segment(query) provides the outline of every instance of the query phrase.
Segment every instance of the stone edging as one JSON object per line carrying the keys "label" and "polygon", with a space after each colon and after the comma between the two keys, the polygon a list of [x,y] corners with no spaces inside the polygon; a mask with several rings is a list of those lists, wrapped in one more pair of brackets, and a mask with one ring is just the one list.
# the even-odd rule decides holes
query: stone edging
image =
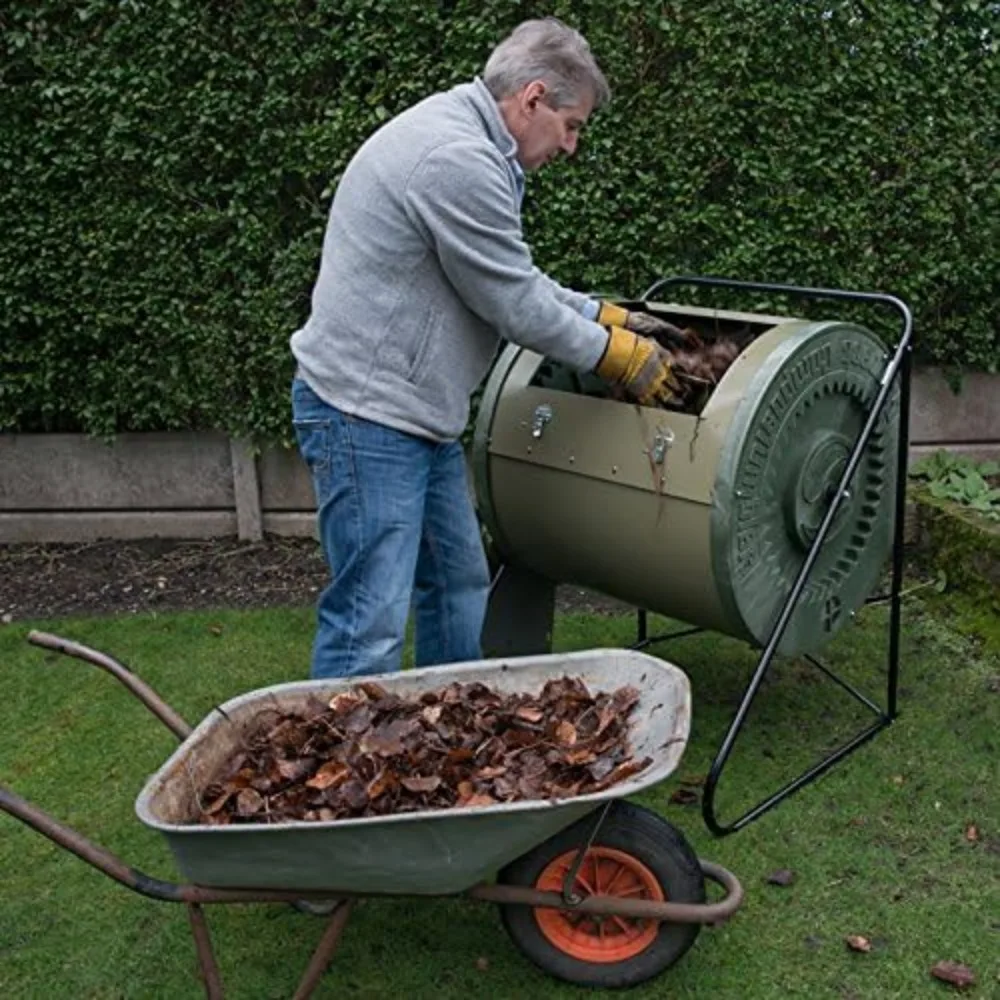
{"label": "stone edging", "polygon": [[[80,435],[0,435],[0,544],[89,541],[101,537],[135,538],[148,537],[202,538],[234,535],[247,540],[259,540],[263,534],[306,536],[315,533],[313,493],[308,473],[296,452],[274,447],[255,452],[250,443],[215,433],[156,433],[122,435],[109,445]],[[914,376],[911,411],[911,461],[944,446],[980,458],[1000,458],[1000,376],[966,375],[962,393],[956,396],[938,371],[920,371]]]}

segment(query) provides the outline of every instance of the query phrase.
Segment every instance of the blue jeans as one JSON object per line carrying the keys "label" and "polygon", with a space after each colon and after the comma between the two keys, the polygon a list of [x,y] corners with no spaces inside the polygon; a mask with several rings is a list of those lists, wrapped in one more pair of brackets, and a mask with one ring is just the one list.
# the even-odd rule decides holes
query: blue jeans
{"label": "blue jeans", "polygon": [[320,596],[311,672],[312,678],[362,675],[398,670],[411,603],[415,614],[415,664],[421,666],[481,658],[480,640],[490,581],[478,523],[469,492],[464,454],[460,442],[437,443],[346,414],[320,400],[303,380],[295,379],[292,388],[293,420],[300,451],[312,474],[317,505],[319,536],[332,580]]}

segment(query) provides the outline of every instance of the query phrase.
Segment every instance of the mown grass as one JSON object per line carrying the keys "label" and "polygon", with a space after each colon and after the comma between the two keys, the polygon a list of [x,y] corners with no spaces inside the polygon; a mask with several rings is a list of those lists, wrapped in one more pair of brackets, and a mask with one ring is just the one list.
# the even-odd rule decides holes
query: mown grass
{"label": "mown grass", "polygon": [[[973,967],[979,982],[965,995],[988,998],[1000,996],[1000,804],[997,792],[1000,743],[1000,657],[915,598],[907,603],[902,651],[901,716],[892,727],[827,775],[733,837],[713,839],[696,808],[670,802],[679,783],[705,774],[756,658],[744,645],[710,633],[652,648],[683,667],[692,681],[695,708],[691,738],[679,773],[641,799],[680,827],[701,855],[731,868],[746,885],[746,904],[728,926],[703,932],[693,950],[666,975],[629,993],[634,998],[901,998],[947,996],[950,988],[930,978],[929,969],[946,958]],[[81,663],[43,653],[23,641],[29,627],[43,627],[111,653],[130,664],[192,723],[233,694],[306,675],[313,612],[305,609],[95,618],[11,625],[0,629],[0,781],[150,874],[174,878],[173,864],[158,835],[140,825],[132,810],[136,792],[175,746],[173,737],[109,677]],[[200,995],[184,909],[131,894],[11,818],[0,813],[0,997],[181,998]],[[318,997],[569,998],[587,992],[555,981],[528,964],[507,940],[494,907],[449,899],[366,901],[356,908]],[[724,820],[768,794],[843,736],[865,725],[868,717],[805,663],[780,662],[762,689],[719,791],[719,809]],[[211,908],[209,918],[228,995],[249,998],[289,997],[325,924],[281,905]],[[880,700],[886,609],[868,608],[823,657]],[[557,650],[626,645],[635,639],[632,616],[565,615],[557,621]],[[871,953],[852,952],[844,942],[853,933],[872,940]],[[778,868],[796,873],[788,888],[766,883]]]}

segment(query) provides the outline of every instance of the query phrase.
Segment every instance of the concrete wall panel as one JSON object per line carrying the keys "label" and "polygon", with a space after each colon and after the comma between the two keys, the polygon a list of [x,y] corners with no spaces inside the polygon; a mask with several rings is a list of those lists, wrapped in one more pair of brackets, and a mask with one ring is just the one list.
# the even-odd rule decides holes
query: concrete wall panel
{"label": "concrete wall panel", "polygon": [[154,433],[122,435],[109,444],[80,435],[0,435],[0,510],[13,511],[211,509],[226,509],[234,506],[233,477],[229,439],[223,434]]}

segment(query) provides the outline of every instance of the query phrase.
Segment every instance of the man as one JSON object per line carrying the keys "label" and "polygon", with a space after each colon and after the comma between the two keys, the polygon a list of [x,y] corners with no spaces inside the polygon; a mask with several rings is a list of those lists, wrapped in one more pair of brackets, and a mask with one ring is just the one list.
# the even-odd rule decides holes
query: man
{"label": "man", "polygon": [[522,235],[520,213],[524,174],[576,149],[579,133],[592,111],[610,99],[608,86],[583,36],[555,19],[523,22],[491,55],[481,78],[428,98],[388,122],[364,143],[343,174],[331,207],[310,318],[290,341],[299,368],[291,391],[298,446],[314,477],[320,539],[333,579],[320,597],[311,676],[347,676],[397,670],[411,602],[415,613],[416,666],[478,658],[490,580],[476,517],[469,495],[460,437],[468,421],[470,396],[487,372],[501,339],[513,341],[583,372],[592,370],[642,403],[668,397],[671,378],[666,354],[653,340],[635,334],[656,332],[656,321],[561,287],[534,267]]}

